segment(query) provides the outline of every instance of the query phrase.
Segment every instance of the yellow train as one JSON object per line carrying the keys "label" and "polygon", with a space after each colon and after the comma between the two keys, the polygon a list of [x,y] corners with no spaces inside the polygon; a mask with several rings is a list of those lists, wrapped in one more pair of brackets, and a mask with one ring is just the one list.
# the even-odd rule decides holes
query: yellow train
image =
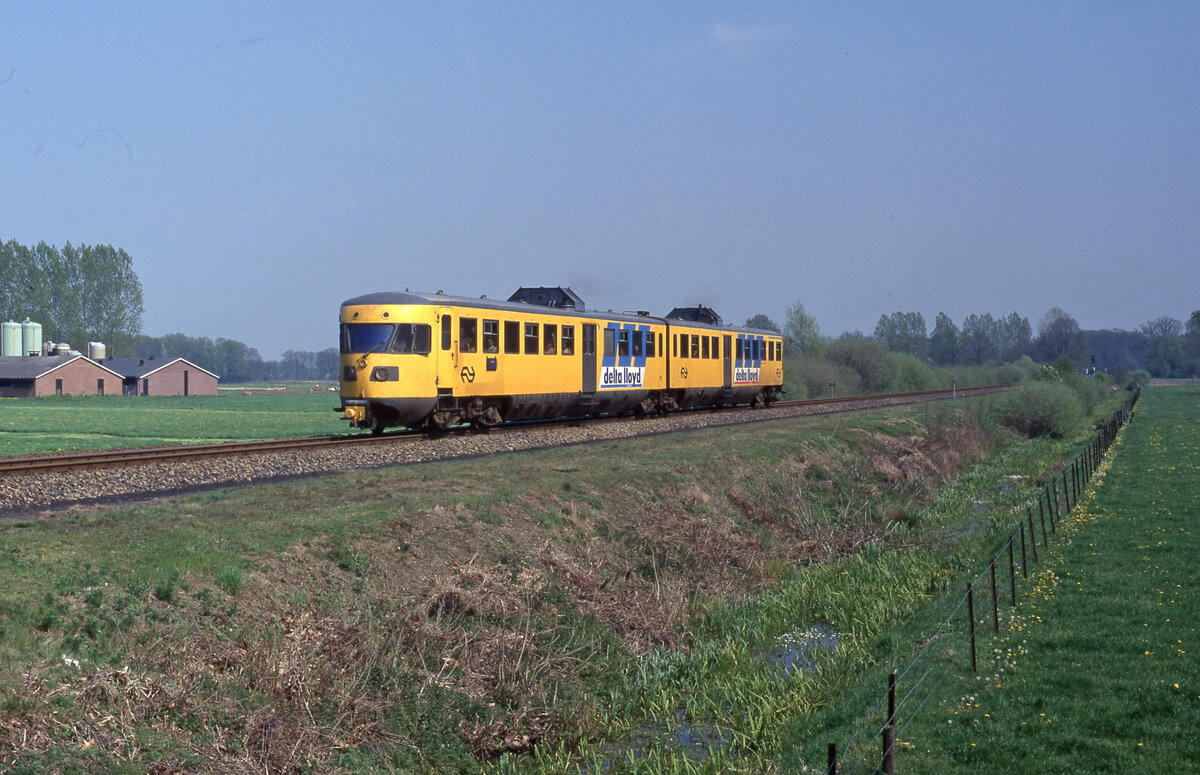
{"label": "yellow train", "polygon": [[378,433],[391,426],[439,430],[465,421],[484,428],[506,421],[633,412],[639,414],[702,406],[771,404],[782,392],[783,342],[776,332],[725,326],[712,310],[704,307],[678,308],[662,319],[645,314],[588,311],[570,288],[520,288],[507,302],[407,292],[380,292],[349,299],[340,306],[341,408],[351,425]]}

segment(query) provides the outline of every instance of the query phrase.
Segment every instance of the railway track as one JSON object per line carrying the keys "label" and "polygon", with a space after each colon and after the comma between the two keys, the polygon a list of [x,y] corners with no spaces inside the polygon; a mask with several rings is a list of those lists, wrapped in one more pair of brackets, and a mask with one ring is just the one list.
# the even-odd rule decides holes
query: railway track
{"label": "railway track", "polygon": [[[423,440],[427,436],[416,432],[397,432],[376,436],[369,435],[327,436],[243,442],[231,442],[69,453],[37,456],[0,458],[0,476],[11,476],[182,461],[256,454],[333,448],[343,446],[402,443]],[[829,411],[852,411],[879,405],[892,405],[966,396],[1005,390],[1008,386],[979,387],[778,402],[772,405],[776,409],[830,407]],[[628,416],[528,422],[502,425],[490,430],[490,434],[515,433],[530,428],[565,422],[603,423],[627,420]],[[746,411],[744,406],[718,411]],[[694,410],[708,414],[710,409]]]}

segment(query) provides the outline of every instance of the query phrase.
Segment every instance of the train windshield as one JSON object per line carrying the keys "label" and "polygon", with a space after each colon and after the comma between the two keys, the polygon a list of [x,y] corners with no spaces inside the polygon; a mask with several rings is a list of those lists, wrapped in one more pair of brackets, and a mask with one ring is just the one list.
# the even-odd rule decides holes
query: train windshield
{"label": "train windshield", "polygon": [[362,324],[343,324],[341,334],[341,353],[366,353],[384,350],[393,333],[394,328],[393,324],[381,324],[366,323]]}

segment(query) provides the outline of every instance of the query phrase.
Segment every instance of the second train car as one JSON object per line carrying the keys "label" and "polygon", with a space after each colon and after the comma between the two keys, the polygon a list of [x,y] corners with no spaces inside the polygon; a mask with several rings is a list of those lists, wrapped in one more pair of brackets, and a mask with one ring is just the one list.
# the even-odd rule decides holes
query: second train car
{"label": "second train car", "polygon": [[373,293],[344,301],[340,311],[340,389],[344,416],[356,427],[379,433],[389,426],[441,429],[464,421],[485,428],[505,421],[634,412],[639,414],[694,407],[773,403],[782,391],[783,344],[779,333],[724,325],[711,308],[677,308],[665,317],[588,310],[570,288],[521,288],[506,302],[403,291]]}

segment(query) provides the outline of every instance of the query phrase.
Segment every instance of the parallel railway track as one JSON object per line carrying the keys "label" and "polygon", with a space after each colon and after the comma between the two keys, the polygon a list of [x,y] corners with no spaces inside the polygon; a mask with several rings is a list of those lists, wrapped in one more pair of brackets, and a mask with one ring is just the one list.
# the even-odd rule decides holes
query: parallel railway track
{"label": "parallel railway track", "polygon": [[[0,458],[0,477],[154,463],[160,463],[255,454],[319,449],[352,445],[401,443],[426,438],[422,433],[400,432],[381,435],[326,436],[273,440],[203,444],[82,452],[26,457]],[[830,407],[829,411],[851,411],[876,405],[897,405],[1006,390],[1008,386],[991,386],[940,390],[778,402],[773,404],[774,408],[813,408]],[[625,415],[589,420],[573,419],[510,424],[496,427],[490,433],[518,432],[532,426],[544,426],[553,422],[602,422],[629,419]],[[745,411],[744,406],[734,411]]]}

